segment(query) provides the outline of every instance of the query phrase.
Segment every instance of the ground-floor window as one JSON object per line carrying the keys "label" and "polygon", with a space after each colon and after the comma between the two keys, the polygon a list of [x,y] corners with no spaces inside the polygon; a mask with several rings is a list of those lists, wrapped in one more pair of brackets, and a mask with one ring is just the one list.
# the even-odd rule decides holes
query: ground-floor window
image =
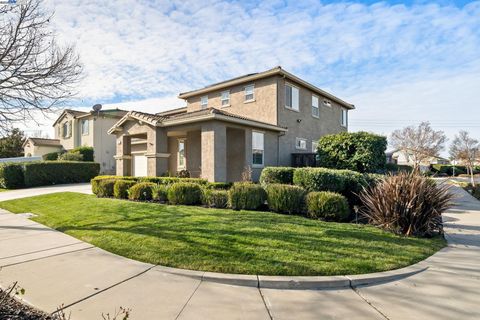
{"label": "ground-floor window", "polygon": [[307,148],[307,140],[302,138],[298,138],[297,136],[296,141],[296,149],[302,150],[306,150]]}
{"label": "ground-floor window", "polygon": [[264,133],[255,131],[253,131],[252,134],[252,153],[253,157],[252,162],[253,166],[255,166],[260,167],[264,165]]}
{"label": "ground-floor window", "polygon": [[185,148],[186,140],[184,139],[179,139],[178,141],[178,145],[177,164],[178,170],[184,170],[186,167]]}

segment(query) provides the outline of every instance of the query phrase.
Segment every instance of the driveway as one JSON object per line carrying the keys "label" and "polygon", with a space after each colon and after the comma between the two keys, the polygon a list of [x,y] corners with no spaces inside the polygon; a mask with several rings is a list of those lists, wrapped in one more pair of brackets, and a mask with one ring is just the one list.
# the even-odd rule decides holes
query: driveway
{"label": "driveway", "polygon": [[17,280],[26,291],[25,300],[42,309],[51,312],[63,303],[73,319],[102,319],[102,313],[112,313],[121,306],[131,308],[131,319],[423,319],[480,319],[480,270],[480,203],[457,186],[453,190],[458,196],[457,205],[445,215],[448,247],[421,263],[429,269],[408,278],[378,285],[335,290],[280,290],[228,285],[172,274],[167,268],[138,262],[115,255],[29,220],[26,216],[0,213],[0,283],[4,286]]}
{"label": "driveway", "polygon": [[28,197],[46,194],[52,193],[63,192],[76,192],[81,193],[92,194],[91,189],[90,183],[78,183],[76,184],[65,184],[48,186],[36,187],[32,188],[11,190],[0,192],[0,201],[10,200],[15,199]]}

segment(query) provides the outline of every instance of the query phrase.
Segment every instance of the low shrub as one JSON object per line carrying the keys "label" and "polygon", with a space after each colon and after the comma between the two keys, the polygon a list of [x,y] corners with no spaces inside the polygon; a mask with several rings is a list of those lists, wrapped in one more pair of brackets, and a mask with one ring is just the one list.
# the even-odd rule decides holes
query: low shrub
{"label": "low shrub", "polygon": [[43,155],[42,158],[45,161],[53,161],[58,160],[60,153],[58,152],[52,152]]}
{"label": "low shrub", "polygon": [[2,188],[11,189],[23,188],[25,185],[23,167],[22,163],[2,163],[0,166],[0,185]]}
{"label": "low shrub", "polygon": [[208,189],[222,190],[226,190],[230,189],[233,184],[229,182],[210,182],[205,185],[205,187]]}
{"label": "low shrub", "polygon": [[190,178],[190,176],[191,176],[189,171],[187,170],[181,170],[177,172],[177,177],[182,178]]}
{"label": "low shrub", "polygon": [[193,205],[200,204],[202,199],[202,190],[199,184],[188,182],[179,182],[173,184],[169,186],[167,195],[169,203],[173,204],[188,205]]}
{"label": "low shrub", "polygon": [[114,196],[114,187],[118,181],[117,181],[113,179],[103,179],[98,182],[97,186],[96,193],[95,193],[97,197],[110,197]]}
{"label": "low shrub", "polygon": [[438,175],[443,176],[453,176],[453,175],[457,176],[461,174],[466,174],[467,170],[465,166],[442,165],[440,164],[432,164],[430,168],[432,172]]}
{"label": "low shrub", "polygon": [[229,191],[229,204],[233,210],[256,210],[260,208],[265,203],[266,199],[266,192],[260,185],[246,182],[241,183],[235,183]]}
{"label": "low shrub", "polygon": [[41,161],[37,162],[28,162],[23,164],[25,187],[30,187],[48,185],[71,183],[89,182],[94,177],[98,175],[100,168],[99,163],[91,162],[58,161],[57,161]]}
{"label": "low shrub", "polygon": [[168,185],[179,182],[196,183],[196,184],[205,185],[209,183],[206,179],[196,178],[190,178],[168,177],[142,177],[140,178],[136,178],[140,181],[145,182],[152,182],[157,184],[161,184]]}
{"label": "low shrub", "polygon": [[273,184],[293,184],[293,176],[296,168],[290,167],[267,167],[262,170],[260,177],[260,180],[259,180],[262,185]]}
{"label": "low shrub", "polygon": [[268,205],[271,210],[275,212],[290,214],[302,214],[304,209],[306,192],[302,187],[283,184],[270,184],[265,187]]}
{"label": "low shrub", "polygon": [[346,181],[346,177],[345,170],[339,170],[324,168],[297,168],[294,173],[293,180],[294,184],[302,187],[309,192],[314,191],[324,191],[341,192],[345,190]]}
{"label": "low shrub", "polygon": [[215,189],[205,189],[203,195],[203,203],[207,206],[213,208],[227,208],[228,206],[228,192],[227,190]]}
{"label": "low shrub", "polygon": [[64,153],[58,156],[58,160],[67,161],[83,161],[83,155],[79,152],[66,152],[68,153]]}
{"label": "low shrub", "polygon": [[414,173],[409,173],[403,172],[396,175],[389,175],[379,182],[373,187],[360,193],[360,197],[364,206],[360,209],[360,213],[369,219],[370,223],[395,233],[410,236],[430,236],[436,233],[442,233],[443,229],[441,213],[451,207],[454,194],[450,193],[446,184],[438,184],[431,179]]}
{"label": "low shrub", "polygon": [[141,182],[134,184],[128,191],[128,199],[133,200],[138,200],[147,201],[152,200],[152,190],[156,185],[156,184],[149,182]]}
{"label": "low shrub", "polygon": [[[128,199],[128,191],[132,186],[136,184],[136,182],[132,180],[120,180],[116,179],[118,180],[113,180],[115,181],[113,193],[113,196],[118,199]],[[99,181],[103,181],[105,180],[101,180]]]}
{"label": "low shrub", "polygon": [[349,208],[347,200],[345,197],[338,193],[331,192],[327,191],[322,191],[320,192],[310,192],[306,197],[306,203],[308,216],[315,219],[320,219],[328,221],[343,221],[348,217],[349,213]]}
{"label": "low shrub", "polygon": [[94,148],[92,147],[85,146],[82,146],[75,148],[68,152],[71,153],[78,153],[82,155],[82,161],[93,162],[94,160]]}
{"label": "low shrub", "polygon": [[166,185],[162,185],[158,184],[152,188],[152,198],[154,201],[165,202],[167,201],[168,191],[168,189]]}

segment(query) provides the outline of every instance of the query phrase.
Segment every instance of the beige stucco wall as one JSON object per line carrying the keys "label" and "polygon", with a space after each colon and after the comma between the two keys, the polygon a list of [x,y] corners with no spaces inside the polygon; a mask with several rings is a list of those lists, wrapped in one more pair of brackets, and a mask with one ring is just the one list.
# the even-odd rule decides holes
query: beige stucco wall
{"label": "beige stucco wall", "polygon": [[34,146],[32,142],[27,142],[27,143],[24,148],[24,153],[25,157],[34,156],[42,156],[48,153],[56,152],[60,152],[61,148],[60,147],[50,146]]}
{"label": "beige stucco wall", "polygon": [[102,174],[111,174],[115,173],[115,167],[116,165],[114,157],[116,153],[116,137],[107,133],[110,128],[119,120],[118,118],[104,117],[100,117],[93,121],[93,116],[88,118],[89,124],[89,135],[81,136],[81,129],[79,125],[79,133],[82,139],[82,145],[93,146],[94,150],[94,160],[100,164]]}
{"label": "beige stucco wall", "polygon": [[[77,129],[78,131],[78,126],[73,116],[69,114],[65,114],[65,116],[56,124],[54,128],[55,132],[55,139],[59,139],[61,144],[65,150],[70,150],[78,146],[78,142],[77,139],[79,139],[78,136]],[[70,137],[66,138],[63,137],[62,130],[64,123],[68,122],[71,121],[72,125],[72,131]],[[60,131],[59,133],[59,129],[60,127]]]}
{"label": "beige stucco wall", "polygon": [[[330,100],[331,107],[324,106],[322,102],[325,98],[315,93],[319,98],[319,118],[313,117],[311,105],[313,92],[308,89],[288,80],[282,78],[278,78],[278,125],[289,128],[285,135],[280,137],[279,165],[283,165],[287,166],[291,165],[291,153],[312,152],[312,141],[318,141],[319,138],[327,134],[332,134],[342,132],[348,129],[341,125],[341,113],[342,107],[336,103]],[[287,82],[299,88],[299,112],[285,108],[285,83]],[[307,150],[302,150],[296,149],[295,144],[297,137],[307,139]]]}
{"label": "beige stucco wall", "polygon": [[[230,87],[230,106],[226,107],[221,107],[221,93],[227,90],[220,90],[208,93],[208,107],[212,107],[224,110],[230,113],[248,117],[260,121],[272,124],[276,124],[277,119],[276,100],[276,77],[268,77],[270,78],[260,79],[252,82]],[[187,99],[187,112],[195,111],[201,109],[200,100],[203,95],[198,95]],[[245,98],[244,87],[250,84],[254,84],[254,95],[255,97],[253,102],[245,102]]]}

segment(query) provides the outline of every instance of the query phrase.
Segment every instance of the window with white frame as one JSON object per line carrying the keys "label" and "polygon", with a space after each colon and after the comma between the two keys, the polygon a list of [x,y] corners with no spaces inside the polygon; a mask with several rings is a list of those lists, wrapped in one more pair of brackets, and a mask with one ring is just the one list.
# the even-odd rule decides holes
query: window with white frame
{"label": "window with white frame", "polygon": [[201,99],[201,108],[204,109],[208,107],[208,95],[204,96],[202,96]]}
{"label": "window with white frame", "polygon": [[81,127],[82,135],[88,135],[89,133],[89,121],[87,120],[82,120],[81,123]]}
{"label": "window with white frame", "polygon": [[250,85],[245,86],[245,102],[253,101],[255,99],[254,92],[254,85],[252,84]]}
{"label": "window with white frame", "polygon": [[347,109],[342,108],[341,117],[341,125],[345,127],[347,127],[348,123],[348,113]]}
{"label": "window with white frame", "polygon": [[302,150],[306,150],[307,148],[307,140],[303,138],[298,138],[297,136],[296,141],[296,149]]}
{"label": "window with white frame", "polygon": [[285,88],[285,105],[287,108],[299,111],[299,89],[296,87],[286,83]]}
{"label": "window with white frame", "polygon": [[221,94],[221,103],[222,107],[229,106],[230,104],[230,91],[223,91]]}
{"label": "window with white frame", "polygon": [[312,153],[316,153],[318,148],[318,142],[316,141],[312,141]]}
{"label": "window with white frame", "polygon": [[312,116],[318,118],[319,118],[319,98],[317,96],[313,95],[312,96]]}
{"label": "window with white frame", "polygon": [[178,171],[179,170],[184,170],[186,167],[185,147],[185,139],[179,139],[178,142],[177,162]]}
{"label": "window with white frame", "polygon": [[253,157],[252,162],[253,166],[260,167],[264,165],[264,133],[255,131],[252,131],[252,153]]}

